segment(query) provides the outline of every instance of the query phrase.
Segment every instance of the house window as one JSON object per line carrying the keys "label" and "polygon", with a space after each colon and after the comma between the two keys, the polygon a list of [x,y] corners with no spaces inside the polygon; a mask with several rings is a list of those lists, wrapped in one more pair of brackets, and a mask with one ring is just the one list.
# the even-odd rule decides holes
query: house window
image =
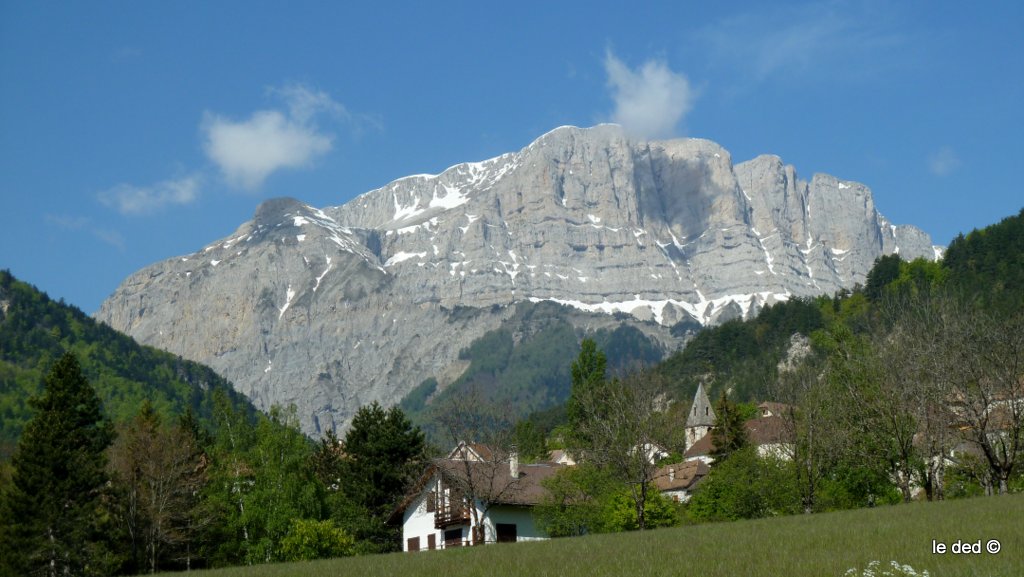
{"label": "house window", "polygon": [[517,542],[517,524],[512,524],[498,523],[496,526],[497,542],[501,543],[512,542]]}
{"label": "house window", "polygon": [[429,550],[435,550],[436,548],[436,536],[433,532],[432,534],[428,535],[427,541]]}
{"label": "house window", "polygon": [[426,501],[426,511],[429,513],[435,512],[437,507],[436,505],[437,499],[437,494],[434,490],[428,493]]}
{"label": "house window", "polygon": [[462,528],[449,530],[444,532],[444,542],[445,548],[458,547],[462,546]]}
{"label": "house window", "polygon": [[420,550],[420,541],[419,537],[414,537],[407,540],[407,551],[412,552],[416,552]]}

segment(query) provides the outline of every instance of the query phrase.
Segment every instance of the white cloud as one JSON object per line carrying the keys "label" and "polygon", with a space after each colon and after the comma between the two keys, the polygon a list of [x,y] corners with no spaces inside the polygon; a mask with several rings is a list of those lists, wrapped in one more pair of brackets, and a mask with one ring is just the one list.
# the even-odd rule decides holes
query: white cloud
{"label": "white cloud", "polygon": [[289,85],[281,88],[271,88],[270,92],[284,99],[288,107],[291,118],[301,124],[308,124],[317,114],[325,114],[342,118],[349,118],[349,113],[343,105],[331,99],[329,95],[322,91],[315,92],[302,85]]}
{"label": "white cloud", "polygon": [[606,54],[605,67],[615,108],[610,120],[623,126],[626,131],[638,137],[649,138],[669,137],[674,135],[678,125],[691,109],[695,94],[686,77],[680,73],[673,72],[664,61],[650,60],[637,70],[631,70],[609,50]]}
{"label": "white cloud", "polygon": [[342,105],[334,101],[324,92],[315,92],[298,84],[270,91],[285,101],[287,110],[259,110],[246,120],[236,121],[211,113],[206,113],[201,128],[204,135],[204,149],[209,159],[216,164],[230,185],[248,190],[258,189],[269,175],[281,169],[294,169],[308,166],[331,150],[333,135],[323,132],[315,121],[322,116],[346,119],[350,117]]}
{"label": "white cloud", "polygon": [[179,179],[163,181],[149,187],[142,187],[126,184],[122,184],[102,192],[98,196],[100,201],[126,215],[136,215],[153,213],[167,205],[183,205],[192,203],[198,198],[200,187],[200,178],[194,175]]}
{"label": "white cloud", "polygon": [[950,147],[946,146],[929,156],[928,164],[929,170],[935,175],[941,177],[947,176],[959,167],[961,162],[957,155]]}

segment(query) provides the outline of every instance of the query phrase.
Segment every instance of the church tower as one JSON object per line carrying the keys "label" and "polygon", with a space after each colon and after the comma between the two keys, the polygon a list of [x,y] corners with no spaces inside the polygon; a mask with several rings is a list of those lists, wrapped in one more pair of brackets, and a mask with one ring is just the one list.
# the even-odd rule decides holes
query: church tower
{"label": "church tower", "polygon": [[688,448],[709,433],[716,421],[716,416],[712,408],[708,397],[704,388],[703,383],[699,383],[685,426],[686,430],[686,447]]}

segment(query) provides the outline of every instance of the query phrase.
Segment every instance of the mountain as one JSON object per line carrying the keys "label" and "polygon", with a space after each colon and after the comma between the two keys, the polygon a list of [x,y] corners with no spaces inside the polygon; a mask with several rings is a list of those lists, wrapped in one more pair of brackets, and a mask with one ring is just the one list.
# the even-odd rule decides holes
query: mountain
{"label": "mountain", "polygon": [[257,412],[248,400],[236,393],[230,383],[209,368],[168,353],[138,344],[133,339],[97,322],[77,308],[51,299],[33,286],[18,280],[6,270],[0,270],[0,461],[11,454],[24,425],[33,417],[26,400],[42,391],[43,377],[66,350],[75,353],[85,374],[103,402],[105,414],[116,422],[133,418],[146,398],[165,417],[181,416],[188,408],[207,429],[213,429],[214,396],[219,391],[235,407],[251,414]]}
{"label": "mountain", "polygon": [[764,305],[798,296],[828,293],[862,282],[875,257],[895,252],[907,257],[937,258],[941,251],[916,227],[891,225],[876,209],[868,187],[819,173],[807,183],[777,157],[763,156],[734,166],[727,150],[708,140],[632,141],[615,125],[587,128],[561,127],[542,136],[524,149],[481,162],[458,164],[439,174],[402,178],[336,207],[314,208],[291,198],[267,201],[233,234],[191,254],[156,263],[130,276],[103,304],[96,317],[144,342],[205,363],[226,374],[257,406],[296,403],[307,433],[343,426],[360,405],[376,400],[391,405],[425,380],[433,377],[443,389],[469,366],[459,353],[513,316],[519,303],[552,301],[612,320],[630,318],[665,350],[677,350],[683,339],[667,330],[673,326],[702,326],[753,315]]}

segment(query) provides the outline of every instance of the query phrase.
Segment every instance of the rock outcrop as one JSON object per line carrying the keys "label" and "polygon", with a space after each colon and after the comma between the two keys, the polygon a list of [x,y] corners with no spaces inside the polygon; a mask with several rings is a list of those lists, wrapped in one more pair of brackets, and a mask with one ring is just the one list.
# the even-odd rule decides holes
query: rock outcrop
{"label": "rock outcrop", "polygon": [[819,173],[806,183],[776,157],[765,156],[733,166],[729,153],[714,142],[694,139],[634,143],[615,125],[585,129],[563,127],[546,134],[522,150],[482,162],[456,165],[440,174],[405,177],[339,206],[318,209],[289,198],[267,201],[234,234],[195,253],[154,264],[130,276],[101,307],[98,318],[144,342],[208,364],[229,378],[259,406],[295,403],[309,434],[343,426],[360,405],[374,400],[391,405],[428,376],[449,381],[460,350],[508,317],[517,302],[553,301],[598,314],[621,312],[666,327],[682,321],[705,325],[752,314],[765,305],[796,296],[830,293],[862,283],[875,258],[885,254],[933,258],[939,253],[926,234],[911,226],[893,226],[876,209],[868,187]]}

